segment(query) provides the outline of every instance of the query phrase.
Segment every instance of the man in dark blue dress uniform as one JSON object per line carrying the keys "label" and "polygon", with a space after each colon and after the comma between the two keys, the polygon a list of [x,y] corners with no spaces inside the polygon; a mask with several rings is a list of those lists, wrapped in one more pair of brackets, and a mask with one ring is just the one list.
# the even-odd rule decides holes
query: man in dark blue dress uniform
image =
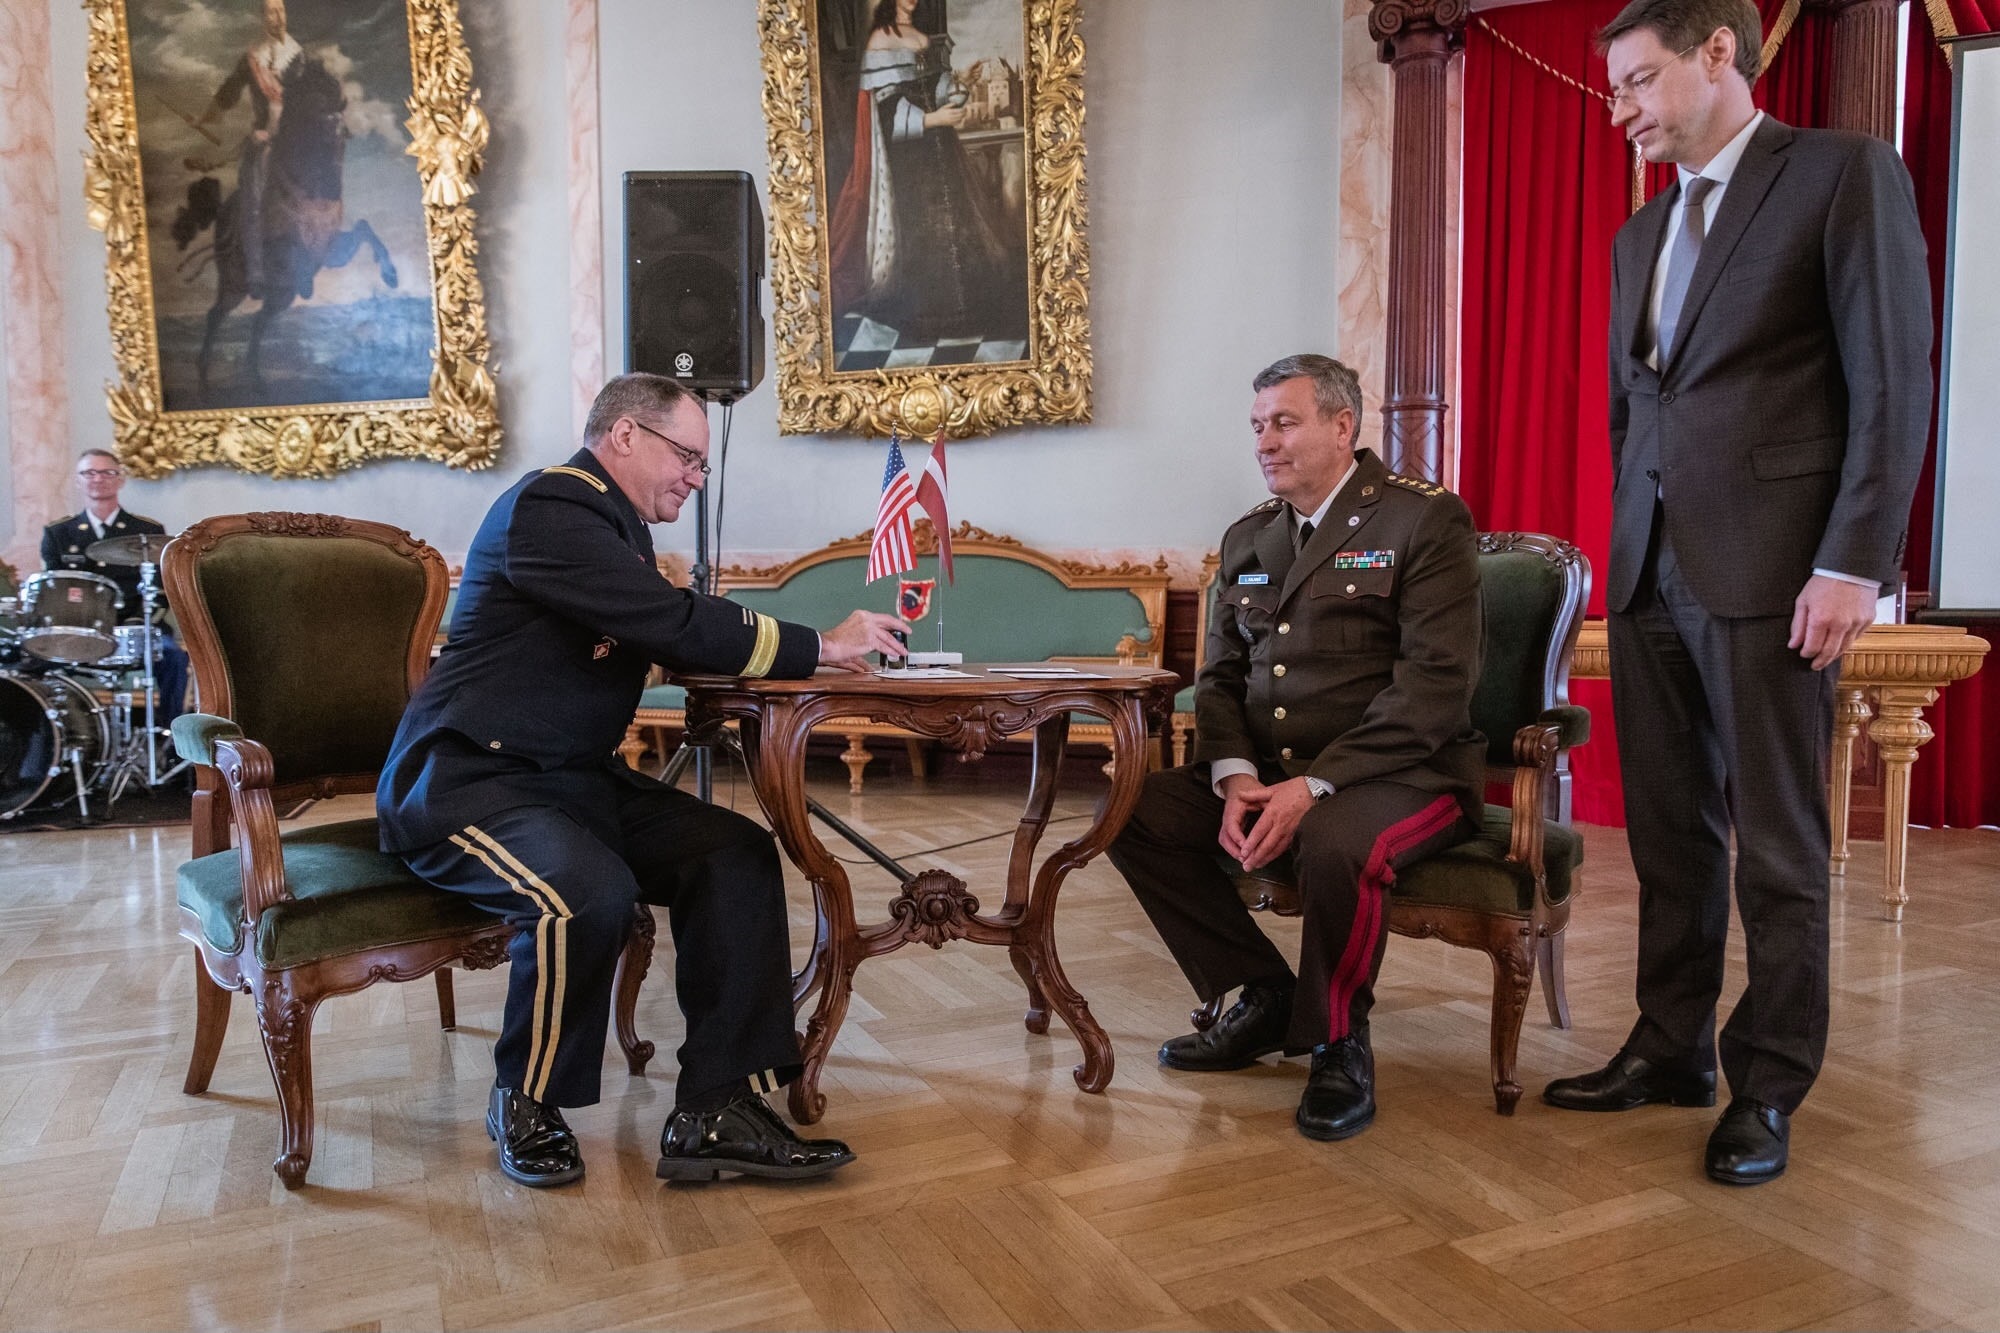
{"label": "man in dark blue dress uniform", "polygon": [[597,1102],[613,973],[638,900],[666,907],[675,944],[677,996],[686,1020],[674,1109],[663,1130],[658,1174],[667,1179],[713,1179],[721,1170],[784,1179],[824,1174],[853,1159],[844,1143],[801,1140],[762,1100],[801,1070],[791,1002],[785,903],[776,844],[759,824],[629,770],[616,755],[652,663],[693,671],[803,679],[822,664],[859,670],[867,652],[901,653],[898,618],[859,610],[824,634],[674,586],[659,574],[647,524],[672,521],[707,473],[708,429],[702,404],[672,379],[636,373],[611,380],[591,407],[582,448],[565,464],[530,473],[492,505],[469,551],[447,646],[406,712],[377,790],[383,845],[433,885],[467,895],[518,925],[487,1124],[505,1174],[533,1187],[563,1184],[584,1174],[579,1145],[558,1109]]}

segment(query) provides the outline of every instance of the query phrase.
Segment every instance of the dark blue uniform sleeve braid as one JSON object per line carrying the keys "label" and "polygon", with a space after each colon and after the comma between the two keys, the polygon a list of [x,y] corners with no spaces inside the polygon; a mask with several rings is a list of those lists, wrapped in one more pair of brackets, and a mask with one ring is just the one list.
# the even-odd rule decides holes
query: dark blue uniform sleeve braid
{"label": "dark blue uniform sleeve braid", "polygon": [[562,494],[558,483],[533,486],[517,498],[507,533],[506,575],[518,591],[597,633],[610,636],[671,670],[785,678],[810,677],[817,664],[819,642],[816,630],[755,613],[723,598],[706,596],[672,586],[656,568],[625,543],[611,517],[583,499]]}

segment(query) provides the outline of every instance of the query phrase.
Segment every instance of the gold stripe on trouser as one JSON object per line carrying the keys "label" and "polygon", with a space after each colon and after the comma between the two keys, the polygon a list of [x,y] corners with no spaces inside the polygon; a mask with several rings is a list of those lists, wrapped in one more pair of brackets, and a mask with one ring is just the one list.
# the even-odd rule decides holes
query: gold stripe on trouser
{"label": "gold stripe on trouser", "polygon": [[[465,830],[480,846],[454,835],[450,841],[478,859],[513,891],[533,901],[542,913],[535,927],[537,972],[526,1080],[521,1092],[537,1101],[545,1100],[546,1085],[560,1038],[566,976],[566,926],[573,913],[554,890],[496,840],[475,826],[468,825]],[[549,1010],[545,1026],[543,1010]]]}
{"label": "gold stripe on trouser", "polygon": [[759,613],[756,618],[756,636],[752,652],[741,674],[745,677],[757,678],[767,675],[774,665],[780,644],[781,634],[779,622],[770,616]]}

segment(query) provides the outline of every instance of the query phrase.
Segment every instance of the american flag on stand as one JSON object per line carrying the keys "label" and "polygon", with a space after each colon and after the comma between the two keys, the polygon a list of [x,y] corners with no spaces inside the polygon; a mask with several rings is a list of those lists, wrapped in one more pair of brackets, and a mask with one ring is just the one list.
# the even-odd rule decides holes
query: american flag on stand
{"label": "american flag on stand", "polygon": [[892,434],[870,550],[867,577],[867,582],[916,568],[909,511],[916,502],[916,488],[906,467],[897,436]]}

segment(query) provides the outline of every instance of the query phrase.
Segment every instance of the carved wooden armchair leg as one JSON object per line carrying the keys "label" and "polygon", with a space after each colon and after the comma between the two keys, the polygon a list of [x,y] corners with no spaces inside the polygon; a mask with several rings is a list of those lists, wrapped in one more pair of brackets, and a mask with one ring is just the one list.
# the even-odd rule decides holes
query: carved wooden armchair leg
{"label": "carved wooden armchair leg", "polygon": [[840,757],[849,770],[850,778],[850,795],[860,795],[863,789],[863,770],[872,757],[866,747],[864,735],[857,733],[848,733],[846,739],[849,747]]}
{"label": "carved wooden armchair leg", "polygon": [[1516,1077],[1518,1045],[1533,979],[1537,949],[1521,922],[1498,920],[1491,923],[1488,950],[1493,962],[1494,982],[1491,1025],[1491,1063],[1496,1109],[1501,1115],[1512,1115],[1523,1090]]}
{"label": "carved wooden armchair leg", "polygon": [[434,974],[440,1017],[440,1028],[445,1031],[453,1031],[456,1027],[455,996],[450,967],[439,967]]}
{"label": "carved wooden armchair leg", "polygon": [[227,1028],[232,991],[217,983],[210,974],[201,952],[197,946],[194,961],[196,1000],[196,1024],[193,1047],[183,1089],[186,1094],[199,1095],[207,1091]]}
{"label": "carved wooden armchair leg", "polygon": [[1178,768],[1187,762],[1188,739],[1190,728],[1183,714],[1174,714],[1170,726],[1170,740],[1172,765]]}
{"label": "carved wooden armchair leg", "polygon": [[1224,1010],[1224,996],[1217,996],[1192,1011],[1190,1017],[1192,1024],[1197,1031],[1207,1031],[1218,1021]]}
{"label": "carved wooden armchair leg", "polygon": [[642,1075],[656,1048],[654,1043],[639,1038],[636,1031],[636,1003],[655,950],[657,923],[649,905],[635,904],[633,926],[616,966],[614,981],[614,1027],[619,1044],[627,1060],[628,1072],[634,1076]]}
{"label": "carved wooden armchair leg", "polygon": [[1557,933],[1543,937],[1538,948],[1540,974],[1551,1025],[1559,1029],[1567,1030],[1573,1027],[1564,985],[1564,934]]}
{"label": "carved wooden armchair leg", "polygon": [[313,1153],[314,1100],[310,1048],[310,1029],[320,996],[298,989],[289,973],[281,972],[264,977],[257,998],[261,1036],[278,1097],[281,1123],[280,1151],[272,1167],[287,1189],[297,1189],[303,1184]]}

